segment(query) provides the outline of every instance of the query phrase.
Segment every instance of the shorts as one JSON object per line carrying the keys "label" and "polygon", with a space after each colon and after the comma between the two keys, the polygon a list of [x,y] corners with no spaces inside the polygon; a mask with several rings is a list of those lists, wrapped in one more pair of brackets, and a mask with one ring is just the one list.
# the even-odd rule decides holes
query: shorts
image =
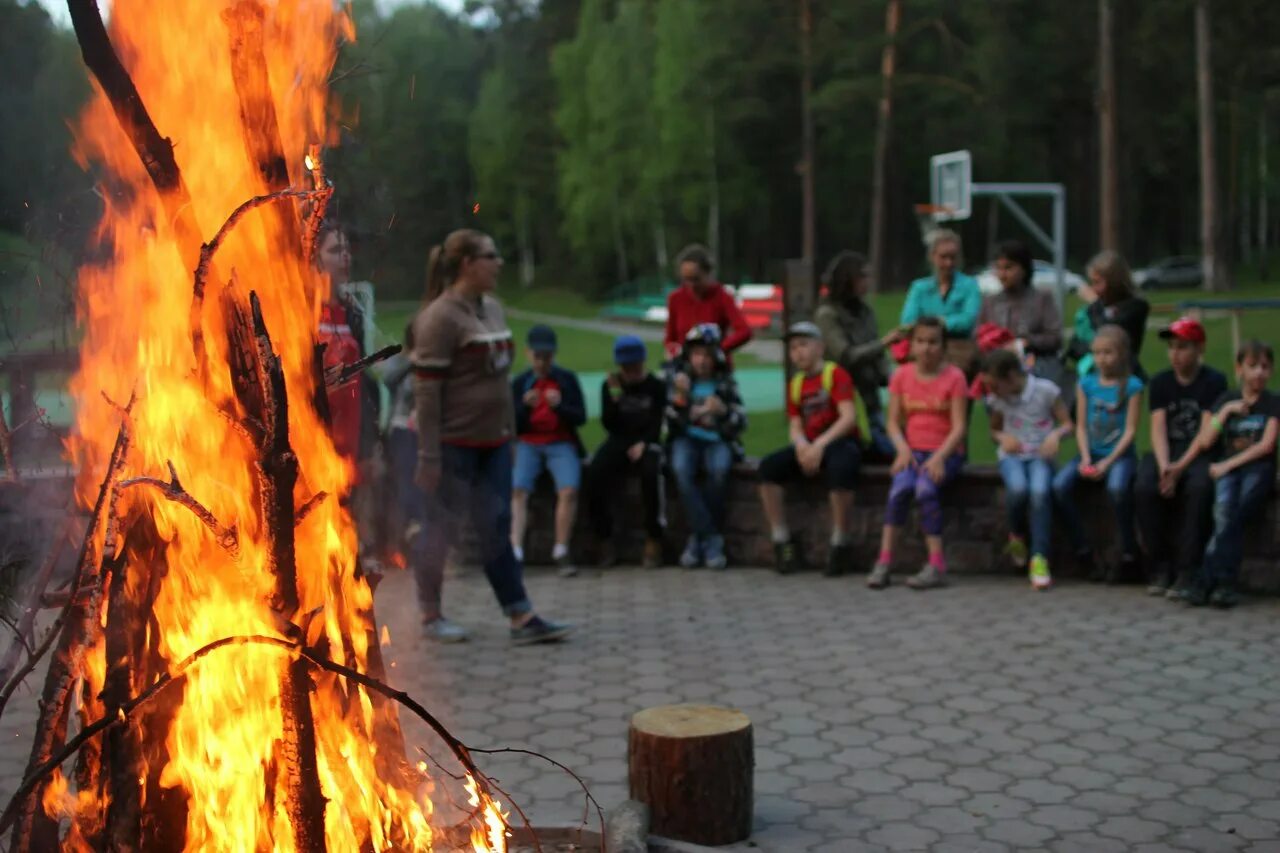
{"label": "shorts", "polygon": [[554,481],[556,490],[579,489],[581,484],[582,466],[578,451],[573,442],[563,441],[546,444],[533,444],[522,441],[516,441],[513,477],[513,488],[518,491],[532,492],[538,478],[544,470],[549,470]]}
{"label": "shorts", "polygon": [[[829,488],[839,490],[852,490],[858,477],[861,461],[861,450],[857,442],[850,437],[834,441],[825,449],[820,470]],[[799,463],[794,446],[788,446],[763,458],[759,464],[758,473],[762,481],[778,485],[806,478]]]}

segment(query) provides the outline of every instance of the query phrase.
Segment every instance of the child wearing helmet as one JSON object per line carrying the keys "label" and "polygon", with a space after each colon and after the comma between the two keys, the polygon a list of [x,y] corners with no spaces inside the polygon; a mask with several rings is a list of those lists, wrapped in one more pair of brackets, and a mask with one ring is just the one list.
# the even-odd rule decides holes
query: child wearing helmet
{"label": "child wearing helmet", "polygon": [[710,322],[696,325],[687,335],[680,356],[669,373],[666,417],[668,428],[670,463],[688,519],[690,535],[679,562],[687,569],[704,565],[713,569],[723,569],[727,564],[722,533],[728,479],[734,460],[742,455],[738,439],[747,423],[735,380],[724,356],[720,329]]}

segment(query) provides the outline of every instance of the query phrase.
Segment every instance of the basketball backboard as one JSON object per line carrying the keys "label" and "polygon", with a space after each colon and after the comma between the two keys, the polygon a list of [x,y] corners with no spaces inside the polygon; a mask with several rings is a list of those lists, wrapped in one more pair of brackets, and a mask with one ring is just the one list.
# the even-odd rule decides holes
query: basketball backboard
{"label": "basketball backboard", "polygon": [[967,149],[932,156],[930,160],[931,184],[930,204],[938,208],[933,214],[934,221],[962,220],[971,216],[971,155]]}

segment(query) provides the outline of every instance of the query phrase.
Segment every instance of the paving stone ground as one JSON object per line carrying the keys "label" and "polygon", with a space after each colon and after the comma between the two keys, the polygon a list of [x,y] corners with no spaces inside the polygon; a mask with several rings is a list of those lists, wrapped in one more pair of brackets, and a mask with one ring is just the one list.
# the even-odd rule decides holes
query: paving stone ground
{"label": "paving stone ground", "polygon": [[[864,589],[857,578],[780,577],[763,570],[699,571],[625,569],[568,579],[530,570],[530,591],[543,613],[578,623],[579,633],[564,646],[511,649],[488,587],[476,571],[449,578],[445,597],[450,616],[474,629],[471,643],[436,646],[421,638],[411,577],[393,573],[378,590],[378,615],[390,632],[391,681],[425,703],[471,746],[535,749],[576,770],[606,809],[626,798],[626,730],[631,713],[671,701],[734,705],[752,717],[756,742],[755,831],[750,844],[720,849],[779,851],[1235,851],[1280,852],[1280,600],[1255,601],[1232,612],[1186,609],[1147,597],[1140,589],[1064,584],[1047,594],[1034,594],[1016,579],[960,577],[949,589],[918,594],[899,585],[879,594]],[[539,826],[581,821],[584,801],[571,777],[519,754],[484,757],[483,764]],[[19,697],[0,721],[0,795],[6,799],[23,767],[36,711],[30,694]],[[410,741],[438,751],[415,722],[405,724]]]}

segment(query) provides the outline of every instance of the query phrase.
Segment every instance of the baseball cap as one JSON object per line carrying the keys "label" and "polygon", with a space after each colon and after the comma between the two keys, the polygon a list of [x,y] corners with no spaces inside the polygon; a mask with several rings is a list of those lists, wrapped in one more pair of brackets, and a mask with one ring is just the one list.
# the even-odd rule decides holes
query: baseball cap
{"label": "baseball cap", "polygon": [[993,323],[982,323],[976,331],[976,340],[980,351],[985,354],[1006,346],[1016,339],[1011,331],[1004,327]]}
{"label": "baseball cap", "polygon": [[788,329],[784,339],[788,340],[795,338],[808,338],[821,340],[823,336],[819,327],[814,323],[810,321],[800,321],[792,324]]}
{"label": "baseball cap", "polygon": [[632,335],[623,335],[616,338],[614,345],[614,362],[619,365],[628,365],[644,362],[647,356],[647,349],[644,343],[639,337]]}
{"label": "baseball cap", "polygon": [[1196,319],[1184,316],[1174,321],[1168,326],[1159,331],[1158,336],[1164,340],[1177,339],[1195,343],[1205,343],[1206,335],[1203,325]]}
{"label": "baseball cap", "polygon": [[557,349],[557,337],[553,329],[547,325],[539,324],[529,328],[526,340],[528,347],[536,353],[554,353]]}

